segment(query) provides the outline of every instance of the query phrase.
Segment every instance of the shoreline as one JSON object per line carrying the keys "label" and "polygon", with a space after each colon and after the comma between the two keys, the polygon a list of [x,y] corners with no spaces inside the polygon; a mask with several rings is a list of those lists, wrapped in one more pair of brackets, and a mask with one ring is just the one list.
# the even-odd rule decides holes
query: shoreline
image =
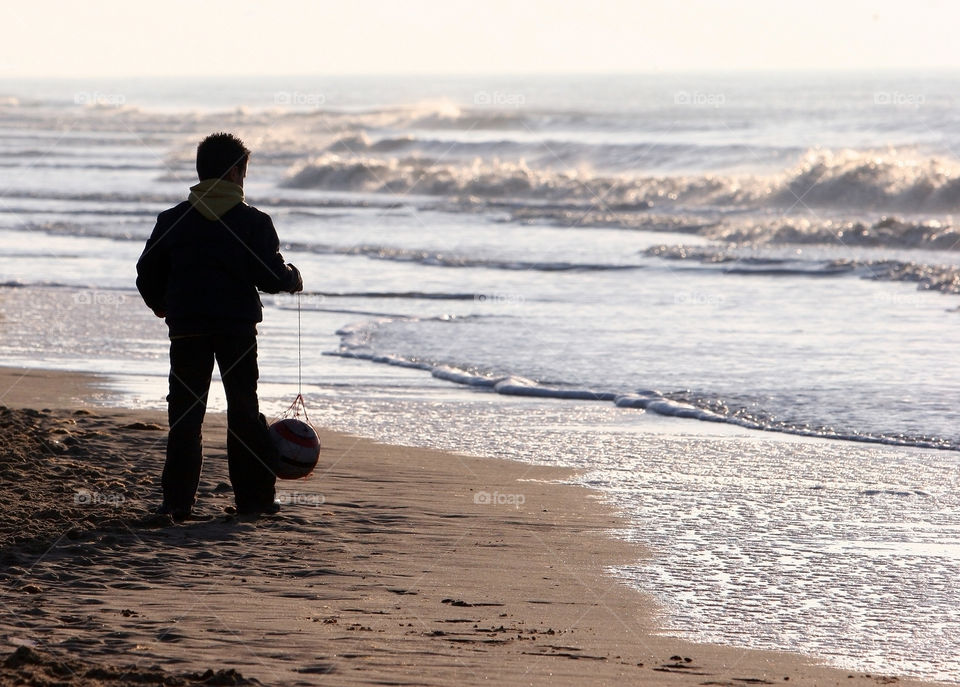
{"label": "shoreline", "polygon": [[[689,642],[662,635],[656,601],[605,571],[611,566],[638,562],[653,554],[610,533],[624,525],[624,517],[589,488],[564,483],[574,470],[384,444],[321,428],[322,458],[312,478],[278,483],[278,495],[287,501],[280,515],[253,520],[226,516],[222,507],[233,504],[226,477],[224,414],[209,412],[205,426],[205,464],[196,519],[176,527],[152,517],[166,426],[164,413],[93,406],[84,402],[103,379],[80,373],[0,368],[0,404],[12,408],[57,409],[28,416],[41,432],[64,491],[35,512],[41,545],[34,551],[20,542],[3,548],[17,559],[3,576],[4,621],[0,630],[7,654],[32,642],[39,654],[86,662],[159,667],[168,672],[234,669],[265,684],[473,684],[498,679],[511,684],[607,684],[624,679],[637,684],[875,684],[895,680],[821,665],[808,656]],[[83,488],[101,498],[64,508],[63,499]],[[20,668],[0,668],[0,684],[7,683]],[[106,466],[101,474],[85,474],[83,467]],[[899,678],[898,684],[934,684]]]}

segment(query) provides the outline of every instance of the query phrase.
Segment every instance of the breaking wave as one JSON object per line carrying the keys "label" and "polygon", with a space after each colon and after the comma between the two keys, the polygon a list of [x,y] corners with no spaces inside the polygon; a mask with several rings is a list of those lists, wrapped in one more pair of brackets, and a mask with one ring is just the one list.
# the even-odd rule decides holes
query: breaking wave
{"label": "breaking wave", "polygon": [[[874,434],[806,424],[795,424],[777,419],[774,415],[728,403],[723,400],[686,391],[667,393],[649,389],[631,390],[617,390],[541,382],[515,373],[501,374],[484,371],[481,366],[452,364],[423,358],[376,352],[370,347],[377,329],[398,319],[389,316],[345,326],[336,332],[341,338],[339,349],[325,355],[365,360],[376,363],[421,370],[438,379],[503,395],[590,401],[611,402],[622,408],[631,408],[666,416],[729,424],[753,430],[769,431],[803,436],[868,443],[950,450],[960,450],[960,444],[946,438],[900,434]],[[401,317],[400,319],[417,321],[417,317]],[[464,318],[432,318],[452,321]]]}
{"label": "breaking wave", "polygon": [[766,222],[717,223],[698,232],[708,238],[735,244],[761,245],[766,244],[831,244],[849,247],[882,247],[956,251],[960,246],[960,232],[947,223],[937,220],[908,221],[895,217],[884,217],[872,224],[861,221],[812,220],[800,217]]}
{"label": "breaking wave", "polygon": [[960,295],[960,265],[933,265],[916,262],[891,259],[872,260],[854,259],[811,260],[745,256],[732,251],[716,247],[695,247],[658,245],[645,250],[645,255],[675,261],[689,261],[715,267],[728,274],[763,276],[769,277],[788,276],[827,277],[849,275],[879,281],[915,283],[918,290]]}
{"label": "breaking wave", "polygon": [[479,140],[458,140],[454,138],[423,137],[410,134],[373,139],[366,131],[343,134],[324,149],[322,153],[346,156],[394,155],[434,163],[439,160],[472,160],[477,158],[526,161],[540,169],[576,169],[582,167],[621,173],[639,169],[678,170],[700,168],[706,163],[714,170],[740,166],[748,159],[752,164],[762,163],[782,167],[804,153],[803,148],[770,146],[761,148],[741,144],[661,143],[649,139],[627,142],[594,142],[556,138],[537,139],[504,137]]}
{"label": "breaking wave", "polygon": [[650,207],[650,203],[638,197],[635,189],[623,186],[620,179],[612,177],[600,177],[577,171],[554,172],[535,169],[523,161],[484,161],[479,158],[465,164],[439,164],[432,161],[410,158],[343,157],[336,154],[327,154],[298,167],[284,180],[283,185],[291,188],[454,197],[476,197],[480,199],[516,199],[593,201],[603,198],[605,202],[640,210]]}
{"label": "breaking wave", "polygon": [[[689,176],[651,176],[598,173],[587,167],[559,171],[532,164],[525,159],[504,159],[494,156],[481,156],[462,161],[418,157],[374,156],[376,144],[370,144],[359,154],[326,153],[291,168],[281,185],[292,188],[477,198],[483,200],[517,199],[590,201],[601,208],[613,206],[620,210],[641,210],[655,206],[736,209],[773,209],[786,211],[822,208],[856,211],[938,212],[960,210],[960,166],[937,158],[912,160],[899,157],[896,151],[880,154],[849,151],[813,151],[803,156],[799,164],[778,174],[767,176],[745,176],[705,174]],[[402,148],[404,139],[393,142]]]}

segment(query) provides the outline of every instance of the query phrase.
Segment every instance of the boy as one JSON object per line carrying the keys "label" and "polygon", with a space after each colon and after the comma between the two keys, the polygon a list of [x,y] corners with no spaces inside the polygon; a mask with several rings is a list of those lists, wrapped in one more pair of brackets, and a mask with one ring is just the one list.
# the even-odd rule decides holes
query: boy
{"label": "boy", "polygon": [[238,513],[277,513],[280,504],[274,503],[276,451],[258,405],[256,324],[263,319],[258,290],[270,293],[302,291],[301,273],[292,265],[285,264],[279,250],[279,240],[270,216],[244,203],[243,187],[250,151],[232,134],[216,132],[198,145],[196,163],[200,182],[190,189],[189,199],[161,213],[137,265],[137,287],[148,307],[167,322],[171,344],[168,407],[169,436],[162,478],[163,502],[159,511],[180,522],[191,515],[202,466],[202,423],[215,359],[219,367],[228,404],[228,465]]}

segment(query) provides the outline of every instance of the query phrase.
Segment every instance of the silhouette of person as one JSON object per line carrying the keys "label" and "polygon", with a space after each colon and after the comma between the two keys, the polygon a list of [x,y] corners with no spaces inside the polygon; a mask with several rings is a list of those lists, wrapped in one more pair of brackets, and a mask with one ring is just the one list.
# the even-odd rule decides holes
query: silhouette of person
{"label": "silhouette of person", "polygon": [[202,427],[214,362],[218,364],[227,400],[228,429],[227,452],[230,479],[238,513],[276,512],[274,466],[278,457],[258,402],[257,323],[263,319],[259,294],[302,291],[302,277],[295,266],[283,262],[277,234],[270,216],[245,203],[243,188],[250,152],[240,139],[228,133],[215,133],[202,140],[197,149],[196,164],[200,182],[191,188],[188,199],[160,214],[137,264],[137,287],[148,307],[168,324],[170,343],[170,365],[168,407],[169,436],[162,479],[163,502],[158,511],[180,522],[191,515],[202,468]]}

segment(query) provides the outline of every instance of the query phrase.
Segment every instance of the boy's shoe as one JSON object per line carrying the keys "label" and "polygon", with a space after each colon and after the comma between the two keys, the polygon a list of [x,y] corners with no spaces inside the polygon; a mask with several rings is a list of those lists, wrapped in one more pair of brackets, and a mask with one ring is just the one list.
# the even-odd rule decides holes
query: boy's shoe
{"label": "boy's shoe", "polygon": [[279,501],[274,500],[274,501],[264,504],[236,508],[236,512],[241,515],[270,515],[278,513],[281,509]]}
{"label": "boy's shoe", "polygon": [[170,515],[175,522],[182,522],[189,518],[191,514],[191,507],[187,506],[179,507],[174,507],[167,504],[168,503],[164,503],[157,509],[156,513],[160,515]]}

